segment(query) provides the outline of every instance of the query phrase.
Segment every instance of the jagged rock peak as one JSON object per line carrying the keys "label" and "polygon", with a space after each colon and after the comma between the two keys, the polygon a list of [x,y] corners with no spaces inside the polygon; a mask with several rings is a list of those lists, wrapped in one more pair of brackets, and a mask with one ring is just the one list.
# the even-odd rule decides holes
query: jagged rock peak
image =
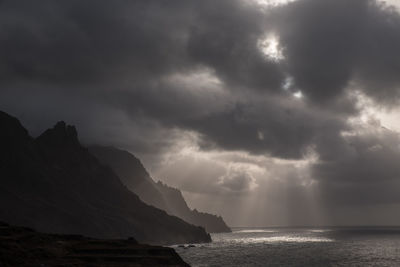
{"label": "jagged rock peak", "polygon": [[47,130],[37,138],[39,140],[38,141],[51,145],[58,145],[56,146],[65,145],[79,145],[79,143],[77,131],[75,127],[71,125],[67,125],[64,121],[60,121],[52,128]]}

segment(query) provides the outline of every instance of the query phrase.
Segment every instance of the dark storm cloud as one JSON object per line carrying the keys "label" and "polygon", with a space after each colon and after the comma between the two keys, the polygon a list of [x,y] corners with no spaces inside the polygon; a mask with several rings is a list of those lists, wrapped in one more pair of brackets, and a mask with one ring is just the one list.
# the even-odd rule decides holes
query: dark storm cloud
{"label": "dark storm cloud", "polygon": [[293,101],[284,101],[272,98],[268,101],[261,101],[254,100],[248,103],[238,104],[233,108],[225,113],[215,114],[198,119],[194,119],[186,123],[204,135],[205,147],[214,145],[220,148],[232,150],[241,150],[257,154],[263,154],[267,153],[275,157],[299,159],[303,157],[309,147],[315,140],[317,136],[335,132],[346,127],[345,122],[333,115],[320,110],[309,111],[304,106]]}
{"label": "dark storm cloud", "polygon": [[286,64],[287,70],[294,79],[296,85],[315,103],[325,103],[342,94],[346,87],[355,79],[359,82],[356,86],[372,97],[381,101],[393,101],[393,96],[398,97],[400,81],[398,73],[400,65],[400,56],[398,49],[400,42],[400,17],[398,12],[394,9],[377,2],[368,0],[356,0],[352,1],[340,0],[328,0],[324,1],[310,0],[301,0],[280,9],[277,14],[277,28],[287,61]]}
{"label": "dark storm cloud", "polygon": [[[344,115],[347,111],[334,113],[316,107],[309,108],[296,98],[290,95],[284,97],[270,96],[263,99],[250,93],[246,95],[233,95],[225,91],[218,91],[218,87],[213,90],[204,90],[204,88],[197,88],[198,84],[190,85],[191,88],[186,88],[176,83],[164,82],[154,86],[146,87],[146,91],[141,90],[120,92],[116,99],[113,90],[106,98],[118,107],[124,107],[132,117],[146,117],[150,119],[156,119],[167,128],[172,126],[194,131],[200,134],[202,149],[242,150],[254,154],[267,154],[278,157],[301,159],[318,136],[337,134],[348,127]],[[339,108],[342,103],[336,103]]]}
{"label": "dark storm cloud", "polygon": [[185,64],[185,55],[182,43],[185,28],[188,21],[184,1],[165,2],[155,1],[87,1],[83,3],[79,1],[44,1],[40,3],[34,3],[30,1],[2,1],[0,10],[1,14],[1,35],[2,81],[29,80],[37,80],[41,82],[53,82],[57,84],[88,82],[103,82],[103,80],[120,83],[118,79],[142,79],[150,75],[154,77],[166,72],[173,71]]}
{"label": "dark storm cloud", "polygon": [[30,1],[2,1],[1,6],[2,41],[1,50],[3,82],[21,80],[38,80],[42,82],[68,83],[99,82],[108,81],[112,84],[130,84],[148,79],[157,81],[162,75],[192,68],[202,64],[214,68],[223,79],[236,83],[264,88],[278,89],[281,75],[276,65],[263,59],[257,47],[257,40],[263,32],[262,17],[260,12],[245,5],[239,1],[181,1],[172,1],[90,1],[83,3],[79,1],[46,1],[36,5]]}
{"label": "dark storm cloud", "polygon": [[[200,132],[206,141],[221,148],[271,154],[278,157],[301,158],[304,149],[313,144],[315,138],[327,129],[335,134],[346,128],[345,121],[347,115],[355,112],[354,103],[342,93],[352,80],[358,82],[359,89],[378,99],[393,99],[397,94],[397,66],[400,61],[397,51],[400,33],[396,30],[400,20],[398,13],[370,1],[303,0],[266,12],[243,1],[118,1],[110,2],[50,1],[35,4],[30,1],[2,1],[1,6],[1,81],[8,94],[16,87],[27,92],[27,96],[42,84],[50,91],[76,91],[87,98],[88,102],[97,102],[123,110],[134,118],[145,116],[168,127],[179,127]],[[166,78],[177,73],[184,75],[206,68],[222,82],[220,87],[231,92],[224,95],[211,92],[199,93]],[[281,63],[268,60],[257,47],[259,41],[269,30],[278,35],[286,58]],[[281,100],[292,96],[281,88],[285,74],[294,77],[293,87],[301,89],[309,103],[330,102],[323,107],[328,110],[297,105],[295,101]],[[84,110],[86,104],[82,103],[76,110]],[[263,97],[266,101],[253,101]]]}

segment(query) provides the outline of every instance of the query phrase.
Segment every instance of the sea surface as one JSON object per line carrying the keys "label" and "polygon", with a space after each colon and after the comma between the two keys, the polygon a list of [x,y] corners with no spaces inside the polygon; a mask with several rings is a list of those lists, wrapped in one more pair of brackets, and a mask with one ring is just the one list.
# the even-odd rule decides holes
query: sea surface
{"label": "sea surface", "polygon": [[234,228],[232,233],[212,234],[213,243],[203,244],[197,244],[193,247],[188,245],[173,246],[182,258],[192,266],[303,266],[400,266],[400,227],[336,227],[334,228]]}

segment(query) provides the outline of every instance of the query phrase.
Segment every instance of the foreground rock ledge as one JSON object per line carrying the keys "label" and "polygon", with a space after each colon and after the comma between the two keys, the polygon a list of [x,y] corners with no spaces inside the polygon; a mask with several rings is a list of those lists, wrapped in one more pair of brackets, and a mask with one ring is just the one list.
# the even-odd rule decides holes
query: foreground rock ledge
{"label": "foreground rock ledge", "polygon": [[94,239],[76,235],[65,235],[47,234],[39,233],[29,228],[11,226],[0,222],[0,266],[89,266],[188,266],[172,248],[139,244],[132,238],[125,240],[106,240]]}

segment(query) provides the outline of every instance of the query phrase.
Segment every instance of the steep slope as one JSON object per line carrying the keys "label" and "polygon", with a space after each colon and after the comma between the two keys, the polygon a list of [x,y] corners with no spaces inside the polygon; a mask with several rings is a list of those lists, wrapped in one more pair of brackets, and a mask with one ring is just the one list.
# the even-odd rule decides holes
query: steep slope
{"label": "steep slope", "polygon": [[0,219],[13,224],[31,227],[44,232],[82,234],[93,237],[106,238],[126,238],[131,235],[141,242],[164,244],[169,243],[208,242],[210,238],[202,228],[191,225],[176,217],[170,216],[163,211],[143,203],[137,196],[125,187],[110,168],[102,164],[84,148],[80,145],[75,128],[62,122],[58,123],[54,128],[48,130],[36,139],[32,138],[18,120],[1,111],[0,113]]}
{"label": "steep slope", "polygon": [[167,211],[169,214],[177,216],[192,224],[204,227],[207,232],[229,232],[231,231],[220,216],[217,216],[192,210],[189,208],[181,193],[178,189],[170,187],[160,182],[154,182],[140,161],[133,155],[128,152],[111,147],[98,146],[94,146],[89,148],[91,152],[102,162],[109,165],[117,174],[128,188],[134,192],[144,201],[149,204]]}
{"label": "steep slope", "polygon": [[[89,151],[105,164],[111,167],[119,177],[124,185],[130,190],[140,195],[139,197],[146,203],[164,210],[168,210],[163,194],[160,192],[158,187],[142,164],[139,159],[138,159],[128,152],[111,147],[91,146],[93,147],[89,147]],[[135,180],[131,178],[135,176]]]}

